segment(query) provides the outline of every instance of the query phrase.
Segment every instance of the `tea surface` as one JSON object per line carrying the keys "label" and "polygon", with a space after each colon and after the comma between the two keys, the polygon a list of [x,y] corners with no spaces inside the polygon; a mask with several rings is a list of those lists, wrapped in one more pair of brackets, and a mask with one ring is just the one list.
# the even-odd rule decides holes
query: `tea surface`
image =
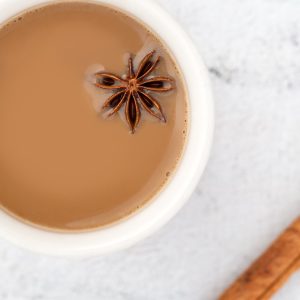
{"label": "tea surface", "polygon": [[[3,209],[26,222],[51,229],[66,230],[84,230],[106,225],[126,217],[150,201],[163,187],[174,170],[183,151],[185,139],[187,102],[183,82],[172,59],[163,46],[149,30],[131,18],[110,8],[94,4],[80,3],[63,3],[43,7],[27,12],[4,25],[0,32],[0,204]],[[160,103],[167,118],[166,125],[142,111],[142,118],[135,134],[131,134],[123,116],[124,111],[108,119],[103,117],[100,108],[104,101],[110,94],[93,86],[93,73],[103,69],[121,75],[125,75],[128,53],[137,54],[135,62],[152,49],[156,49],[163,59],[155,72],[159,75],[172,76],[176,81],[175,91],[165,94],[153,94]]]}

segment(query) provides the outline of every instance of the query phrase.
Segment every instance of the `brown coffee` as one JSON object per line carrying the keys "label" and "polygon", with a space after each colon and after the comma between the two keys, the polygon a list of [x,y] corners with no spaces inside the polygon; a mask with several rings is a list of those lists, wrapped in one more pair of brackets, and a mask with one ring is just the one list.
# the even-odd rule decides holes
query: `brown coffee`
{"label": "brown coffee", "polygon": [[[130,215],[149,202],[163,188],[173,172],[183,152],[186,133],[187,101],[183,81],[172,58],[163,45],[148,29],[130,17],[109,7],[93,4],[68,2],[41,7],[27,12],[11,20],[0,29],[0,205],[6,211],[26,222],[51,229],[66,230],[85,230],[110,224]],[[174,90],[167,93],[150,93],[161,105],[167,121],[163,123],[142,109],[140,122],[134,134],[130,133],[124,114],[124,108],[108,119],[102,112],[101,106],[112,92],[94,86],[94,72],[108,71],[123,77],[126,72],[129,53],[133,55],[135,67],[146,53],[154,49],[162,58],[154,74],[174,78]]]}

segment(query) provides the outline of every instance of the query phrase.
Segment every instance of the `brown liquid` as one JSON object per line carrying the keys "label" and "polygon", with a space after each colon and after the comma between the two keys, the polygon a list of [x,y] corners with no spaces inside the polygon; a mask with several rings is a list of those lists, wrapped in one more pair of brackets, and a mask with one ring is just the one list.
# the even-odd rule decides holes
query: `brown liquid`
{"label": "brown liquid", "polygon": [[[168,175],[173,172],[184,146],[186,122],[186,100],[183,84],[171,58],[157,39],[144,27],[129,17],[106,7],[94,4],[80,3],[65,3],[46,6],[28,12],[6,24],[0,31],[0,205],[7,211],[27,222],[52,229],[69,230],[82,230],[106,225],[131,214],[155,196],[166,182]],[[176,77],[176,91],[165,95],[156,95],[167,117],[167,123],[163,124],[142,113],[142,120],[135,134],[131,135],[122,113],[106,120],[98,110],[108,93],[91,85],[91,74],[103,66],[105,70],[122,75],[126,69],[126,54],[131,53],[141,55],[154,48],[159,51],[163,59],[158,71],[162,75]]]}

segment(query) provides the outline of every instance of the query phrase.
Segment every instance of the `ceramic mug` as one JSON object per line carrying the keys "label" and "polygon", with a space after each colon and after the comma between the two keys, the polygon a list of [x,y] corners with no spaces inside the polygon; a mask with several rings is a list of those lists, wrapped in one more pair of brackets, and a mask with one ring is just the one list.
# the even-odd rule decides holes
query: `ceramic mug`
{"label": "ceramic mug", "polygon": [[[189,104],[189,126],[185,150],[182,158],[173,177],[163,190],[157,194],[153,200],[147,205],[128,218],[105,228],[100,228],[89,232],[65,233],[53,232],[30,226],[12,217],[0,209],[0,236],[24,248],[51,255],[72,256],[83,256],[107,253],[130,246],[148,236],[170,220],[189,198],[201,176],[208,159],[212,139],[214,119],[211,89],[207,71],[194,46],[190,39],[177,23],[153,0],[97,0],[92,2],[112,6],[135,18],[143,23],[162,39],[175,59],[183,75],[187,89]],[[0,23],[4,22],[10,18],[34,6],[49,3],[49,1],[41,0],[0,0]]]}

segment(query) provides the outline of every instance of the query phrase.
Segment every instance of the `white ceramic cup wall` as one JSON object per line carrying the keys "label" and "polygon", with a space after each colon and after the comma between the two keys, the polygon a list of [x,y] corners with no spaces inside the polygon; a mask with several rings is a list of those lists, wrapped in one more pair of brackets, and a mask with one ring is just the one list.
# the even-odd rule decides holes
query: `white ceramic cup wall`
{"label": "white ceramic cup wall", "polygon": [[[35,251],[51,255],[74,256],[82,256],[102,254],[127,247],[148,236],[167,222],[180,209],[190,196],[201,176],[208,159],[213,131],[213,106],[210,85],[206,69],[195,48],[191,41],[181,28],[161,7],[152,0],[100,0],[92,2],[113,6],[143,22],[164,41],[175,58],[183,74],[187,87],[190,106],[190,127],[185,152],[176,172],[167,186],[145,207],[127,219],[109,227],[89,232],[77,233],[60,233],[47,231],[27,225],[8,215],[0,209],[0,236],[22,247]],[[51,2],[43,0],[0,0],[0,23],[33,6]]]}

